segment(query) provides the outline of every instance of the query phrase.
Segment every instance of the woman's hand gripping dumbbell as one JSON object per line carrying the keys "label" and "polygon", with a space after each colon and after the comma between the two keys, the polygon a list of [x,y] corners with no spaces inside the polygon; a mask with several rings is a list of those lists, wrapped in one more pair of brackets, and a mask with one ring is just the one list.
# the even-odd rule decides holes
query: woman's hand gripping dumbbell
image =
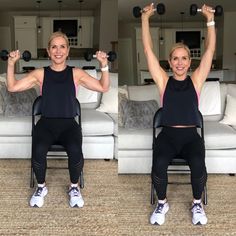
{"label": "woman's hand gripping dumbbell", "polygon": [[29,51],[25,50],[27,51],[24,51],[21,55],[19,50],[18,50],[10,52],[10,53],[6,50],[2,50],[0,53],[0,58],[5,61],[9,59],[9,58],[11,59],[16,57],[16,61],[17,60],[21,58],[25,61],[27,62],[31,60],[31,54]]}
{"label": "woman's hand gripping dumbbell", "polygon": [[93,52],[89,52],[89,51],[85,53],[84,56],[84,57],[86,61],[90,61],[94,58],[97,58],[97,60],[100,56],[102,60],[102,58],[107,58],[107,60],[111,62],[115,61],[117,57],[115,52],[111,51],[106,54],[105,52],[101,51],[97,51],[96,54],[93,54]]}

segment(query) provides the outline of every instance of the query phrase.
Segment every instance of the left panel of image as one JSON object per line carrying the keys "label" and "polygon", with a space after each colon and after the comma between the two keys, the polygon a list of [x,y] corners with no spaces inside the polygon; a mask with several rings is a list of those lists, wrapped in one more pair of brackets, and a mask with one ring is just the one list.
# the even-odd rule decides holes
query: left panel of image
{"label": "left panel of image", "polygon": [[118,46],[118,0],[68,0],[52,1],[40,0],[36,1],[24,0],[17,2],[10,0],[6,2],[0,1],[0,103],[0,182],[3,187],[0,193],[1,198],[0,217],[5,226],[0,229],[0,235],[12,234],[31,235],[43,234],[48,235],[73,235],[75,231],[80,235],[118,235],[117,213],[118,185],[117,163],[118,157]]}

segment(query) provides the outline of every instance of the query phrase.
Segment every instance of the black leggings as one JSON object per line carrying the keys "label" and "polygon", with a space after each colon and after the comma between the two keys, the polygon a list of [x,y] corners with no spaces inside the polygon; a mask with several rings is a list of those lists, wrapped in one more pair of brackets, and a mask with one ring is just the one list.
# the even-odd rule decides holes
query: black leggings
{"label": "black leggings", "polygon": [[69,119],[65,118],[46,118],[42,117],[37,123],[33,133],[32,162],[33,169],[35,173],[38,184],[41,184],[45,182],[46,175],[47,161],[47,153],[50,146],[56,142],[64,146],[68,156],[68,165],[71,183],[78,183],[79,178],[82,170],[84,162],[82,150],[82,135],[81,128],[77,122],[73,118]]}
{"label": "black leggings", "polygon": [[167,169],[170,162],[173,158],[179,155],[187,161],[190,168],[191,174],[191,180],[193,196],[196,199],[200,199],[202,195],[203,190],[207,180],[207,175],[205,163],[205,148],[203,140],[198,133],[196,127],[190,128],[184,128],[164,127],[154,142],[153,151],[152,181],[154,185],[159,200],[163,200],[166,198],[166,194],[168,181]]}

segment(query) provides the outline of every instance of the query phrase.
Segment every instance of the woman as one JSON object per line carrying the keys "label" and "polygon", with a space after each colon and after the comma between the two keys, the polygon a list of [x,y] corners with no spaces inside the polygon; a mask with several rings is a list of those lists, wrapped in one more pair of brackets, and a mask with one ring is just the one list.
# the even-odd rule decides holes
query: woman
{"label": "woman", "polygon": [[81,130],[78,124],[74,119],[75,115],[76,87],[83,86],[94,91],[105,92],[109,89],[109,77],[107,55],[101,51],[96,51],[96,56],[102,71],[100,80],[93,78],[83,70],[78,68],[72,68],[66,64],[66,60],[69,54],[69,42],[67,36],[61,32],[56,32],[51,35],[49,41],[47,51],[51,61],[51,65],[47,67],[36,69],[28,74],[20,80],[16,80],[14,74],[15,63],[19,60],[20,54],[19,50],[10,52],[8,60],[7,75],[7,87],[10,92],[24,91],[33,87],[36,85],[40,86],[42,97],[42,118],[37,122],[33,138],[33,144],[32,163],[38,185],[33,195],[30,200],[30,206],[35,207],[42,207],[44,203],[44,198],[48,192],[45,179],[47,162],[46,158],[48,149],[54,141],[59,141],[66,149],[68,156],[68,164],[71,184],[69,188],[70,204],[71,207],[83,207],[84,202],[78,186],[78,182],[84,163],[82,151],[82,135]]}
{"label": "woman", "polygon": [[193,72],[191,77],[187,75],[191,63],[190,52],[189,48],[182,43],[178,43],[172,47],[169,57],[169,64],[174,75],[169,78],[166,72],[162,69],[153,51],[152,41],[149,28],[149,19],[154,13],[154,7],[151,3],[143,9],[142,18],[142,39],[149,70],[159,90],[161,96],[163,109],[163,128],[156,141],[153,152],[152,180],[158,197],[158,203],[156,208],[150,218],[150,223],[161,225],[165,222],[165,214],[169,211],[169,206],[166,195],[168,179],[167,172],[168,164],[177,154],[181,154],[187,161],[189,165],[191,173],[191,180],[193,195],[192,210],[192,220],[193,224],[207,224],[207,218],[201,200],[202,193],[207,179],[207,175],[205,163],[205,149],[204,144],[197,132],[196,126],[198,123],[197,117],[199,96],[204,83],[210,70],[215,49],[216,40],[214,14],[211,7],[204,5],[202,7],[202,13],[205,17],[207,21],[207,33],[205,51],[202,56],[200,64],[197,69]]}

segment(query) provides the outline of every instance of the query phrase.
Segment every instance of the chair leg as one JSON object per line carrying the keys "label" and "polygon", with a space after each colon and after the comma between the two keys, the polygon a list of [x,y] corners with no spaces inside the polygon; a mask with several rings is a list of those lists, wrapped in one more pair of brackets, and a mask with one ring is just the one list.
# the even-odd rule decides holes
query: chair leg
{"label": "chair leg", "polygon": [[203,191],[204,197],[203,204],[206,205],[207,205],[207,187],[205,184],[204,189],[204,193]]}
{"label": "chair leg", "polygon": [[80,180],[79,178],[80,182],[80,188],[83,189],[84,187],[84,183],[83,170],[81,171]]}
{"label": "chair leg", "polygon": [[31,173],[30,186],[32,189],[34,186],[34,172],[32,166],[31,169]]}
{"label": "chair leg", "polygon": [[155,203],[155,192],[154,185],[152,182],[151,187],[151,202],[150,200],[151,205],[154,205]]}

